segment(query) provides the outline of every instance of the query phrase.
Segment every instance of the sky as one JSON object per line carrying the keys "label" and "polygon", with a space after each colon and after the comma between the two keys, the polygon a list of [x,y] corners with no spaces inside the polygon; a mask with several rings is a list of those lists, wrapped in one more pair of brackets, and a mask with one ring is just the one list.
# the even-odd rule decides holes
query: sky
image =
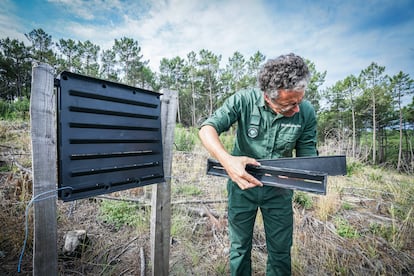
{"label": "sky", "polygon": [[237,50],[247,59],[258,51],[270,58],[293,52],[313,62],[319,72],[327,72],[324,87],[330,86],[352,74],[357,76],[373,62],[386,68],[385,73],[391,76],[401,71],[408,74],[414,79],[414,0],[408,0],[211,0],[42,0],[0,0],[0,38],[16,38],[30,45],[24,34],[41,27],[56,43],[60,38],[84,41],[88,40],[104,49],[111,48],[115,40],[124,37],[132,38],[140,44],[144,60],[148,60],[152,70],[158,71],[161,58],[185,57],[190,52],[205,49],[222,56],[222,67]]}

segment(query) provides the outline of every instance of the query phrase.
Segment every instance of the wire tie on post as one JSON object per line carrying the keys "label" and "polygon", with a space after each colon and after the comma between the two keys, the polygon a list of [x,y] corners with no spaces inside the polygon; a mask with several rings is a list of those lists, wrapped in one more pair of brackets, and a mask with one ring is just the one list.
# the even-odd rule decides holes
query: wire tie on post
{"label": "wire tie on post", "polygon": [[52,198],[57,197],[57,194],[47,196],[43,198],[39,198],[39,197],[52,193],[56,192],[56,193],[60,190],[68,189],[73,190],[73,188],[71,187],[65,187],[55,190],[51,190],[44,192],[41,193],[37,195],[30,200],[26,206],[25,213],[25,237],[20,255],[17,270],[19,274],[21,271],[21,267],[22,259],[24,255],[25,249],[27,243],[28,235],[28,213],[30,208],[33,203]]}

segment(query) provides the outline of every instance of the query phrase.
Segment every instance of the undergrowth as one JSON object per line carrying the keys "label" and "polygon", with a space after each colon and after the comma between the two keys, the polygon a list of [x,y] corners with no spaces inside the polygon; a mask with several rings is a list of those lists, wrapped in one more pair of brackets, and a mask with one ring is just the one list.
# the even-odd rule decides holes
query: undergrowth
{"label": "undergrowth", "polygon": [[[383,168],[366,166],[356,160],[349,159],[347,176],[328,177],[328,195],[318,195],[302,192],[294,192],[294,239],[292,249],[292,275],[410,275],[414,261],[414,217],[413,213],[414,193],[414,181],[412,175],[401,174]],[[117,195],[118,200],[94,198],[68,203],[58,202],[59,275],[140,275],[140,248],[144,251],[147,275],[150,275],[150,237],[151,207],[146,196],[139,198],[130,191],[125,191]],[[200,145],[195,131],[178,127],[171,182],[172,198],[170,265],[170,275],[229,275],[227,223],[226,179],[206,175],[205,166],[208,155]],[[24,209],[31,196],[31,182],[30,175],[21,171],[13,162],[16,160],[25,167],[30,169],[30,141],[26,122],[24,126],[17,124],[0,124],[0,136],[2,155],[0,197],[0,222],[0,250],[5,256],[0,258],[0,275],[14,275],[18,258],[24,235]],[[86,228],[91,241],[83,256],[77,258],[61,256],[66,231]],[[256,220],[252,255],[254,275],[265,275],[267,251],[262,219],[259,214]],[[24,258],[25,275],[31,275],[32,217],[30,215],[27,253]],[[224,137],[228,148],[232,144],[230,135]],[[137,202],[122,200],[123,195],[134,198]]]}

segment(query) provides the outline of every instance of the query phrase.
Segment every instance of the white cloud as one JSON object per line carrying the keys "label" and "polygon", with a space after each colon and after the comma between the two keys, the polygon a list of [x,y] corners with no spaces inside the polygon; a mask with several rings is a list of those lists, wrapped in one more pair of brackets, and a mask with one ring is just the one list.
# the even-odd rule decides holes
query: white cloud
{"label": "white cloud", "polygon": [[94,19],[94,15],[93,10],[89,9],[92,7],[96,7],[96,3],[98,6],[100,1],[94,0],[89,1],[77,0],[48,0],[48,3],[49,2],[56,5],[66,12],[69,12],[80,18],[88,20],[92,20]]}
{"label": "white cloud", "polygon": [[[106,1],[94,0],[90,1],[72,0],[48,0],[53,4],[65,7],[64,12],[50,25],[52,29],[43,29],[52,34],[54,39],[62,38],[61,33],[75,40],[89,40],[105,49],[112,47],[115,38],[129,37],[138,41],[145,59],[149,59],[151,68],[157,71],[161,58],[184,57],[191,51],[197,52],[202,49],[207,49],[218,55],[222,55],[222,63],[225,64],[230,56],[237,50],[247,58],[259,50],[269,58],[292,51],[297,53],[314,62],[318,71],[328,71],[327,84],[331,85],[336,81],[344,78],[350,74],[357,75],[373,61],[395,72],[402,70],[413,75],[414,38],[414,19],[392,30],[394,18],[388,19],[387,29],[379,23],[382,16],[403,11],[402,4],[410,2],[383,0],[379,5],[369,2],[332,0],[326,3],[295,0],[285,2],[237,0],[222,1],[218,0],[156,0],[124,1],[118,0]],[[27,26],[22,26],[17,10],[0,11],[0,31],[5,35],[25,37],[20,30],[24,27],[27,33]],[[13,7],[13,2],[4,0],[0,7]],[[79,20],[67,21],[68,15],[77,16]],[[394,6],[399,8],[393,11]]]}
{"label": "white cloud", "polygon": [[[260,5],[252,6],[244,6],[235,1],[225,2],[224,6],[218,3],[206,1],[202,7],[195,1],[172,1],[170,2],[157,2],[146,16],[132,16],[131,12],[123,17],[123,23],[115,28],[109,24],[105,26],[101,26],[72,23],[66,24],[69,33],[83,40],[92,37],[94,42],[106,48],[111,46],[114,39],[125,36],[134,38],[140,43],[145,58],[150,59],[153,68],[157,68],[162,57],[184,56],[189,52],[193,50],[197,52],[202,49],[208,49],[217,54],[221,54],[225,57],[230,56],[236,50],[252,53],[260,49],[263,39],[259,34],[260,30],[269,25],[264,17],[259,15],[264,11]],[[251,50],[252,39],[257,42],[252,43],[256,45],[255,50]],[[252,17],[256,20],[246,20]]]}
{"label": "white cloud", "polygon": [[[156,47],[149,47],[146,51],[152,58],[158,59],[161,57],[183,56],[193,50],[197,52],[202,49],[207,49],[217,54],[222,54],[224,60],[238,50],[244,53],[250,51],[252,55],[255,51],[260,49],[263,39],[259,34],[265,25],[266,18],[261,15],[263,7],[257,4],[248,6],[242,5],[235,1],[230,1],[219,4],[213,1],[204,3],[204,5],[195,5],[196,1],[190,1],[189,4],[178,1],[172,1],[167,5],[159,6],[155,9],[151,10],[151,17],[146,18],[142,21],[137,21],[137,25],[141,27],[137,33],[142,39],[143,45],[150,44]],[[252,44],[256,46],[254,51],[252,50]],[[129,24],[133,23],[133,19],[130,19]]]}
{"label": "white cloud", "polygon": [[0,34],[1,34],[0,38],[5,38],[7,37],[21,40],[22,41],[27,41],[24,35],[24,32],[22,27],[20,18],[16,15],[17,9],[13,2],[9,0],[2,0],[0,3]]}

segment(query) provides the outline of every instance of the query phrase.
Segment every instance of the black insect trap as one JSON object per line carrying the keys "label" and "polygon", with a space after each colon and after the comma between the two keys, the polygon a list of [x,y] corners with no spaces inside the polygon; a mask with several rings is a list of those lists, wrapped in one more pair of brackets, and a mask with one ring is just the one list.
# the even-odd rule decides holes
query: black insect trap
{"label": "black insect trap", "polygon": [[70,201],[156,183],[164,182],[163,157],[160,111],[160,94],[155,92],[112,82],[102,80],[68,72],[62,72],[56,81],[58,118],[57,124],[58,134],[58,178],[59,198],[65,201]]}

